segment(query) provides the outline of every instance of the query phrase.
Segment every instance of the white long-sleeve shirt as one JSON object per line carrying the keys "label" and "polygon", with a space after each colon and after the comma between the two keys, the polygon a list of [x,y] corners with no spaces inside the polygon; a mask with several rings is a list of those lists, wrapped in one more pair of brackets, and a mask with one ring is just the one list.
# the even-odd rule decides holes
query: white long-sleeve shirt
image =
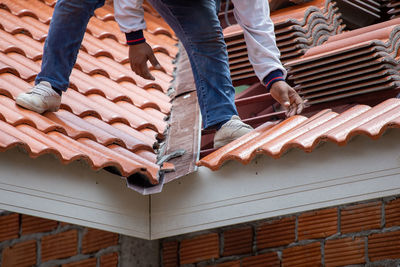
{"label": "white long-sleeve shirt", "polygon": [[[262,81],[268,74],[275,70],[281,70],[286,78],[286,71],[279,60],[280,54],[276,44],[273,22],[270,17],[270,13],[268,0],[232,0],[234,5],[234,14],[237,21],[243,29],[250,62],[252,65],[258,78]],[[142,6],[143,0],[114,0],[115,16],[122,32],[128,33],[145,29],[146,25],[144,19],[144,10]]]}

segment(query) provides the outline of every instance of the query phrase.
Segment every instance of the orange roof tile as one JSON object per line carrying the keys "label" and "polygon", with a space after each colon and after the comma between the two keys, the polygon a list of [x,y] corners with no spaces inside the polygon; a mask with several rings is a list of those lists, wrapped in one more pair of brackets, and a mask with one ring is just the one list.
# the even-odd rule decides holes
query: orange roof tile
{"label": "orange roof tile", "polygon": [[[342,24],[341,15],[338,10],[334,1],[326,0],[313,0],[313,1],[271,12],[271,18],[274,24],[275,28],[276,43],[281,53],[280,60],[284,63],[300,57],[311,47],[322,44],[331,36],[339,33],[343,31],[345,25]],[[250,63],[242,29],[237,23],[224,29],[224,35],[227,46],[232,80],[235,85],[247,84],[249,79],[256,76]]]}
{"label": "orange roof tile", "polygon": [[26,91],[32,86],[36,75],[40,70],[44,41],[46,37],[55,2],[50,0],[42,1],[4,0],[1,5],[0,14],[0,152],[15,146],[23,146],[32,158],[47,153],[55,154],[65,164],[78,159],[85,159],[94,170],[107,167],[116,168],[122,176],[140,175],[145,177],[150,184],[158,184],[160,166],[156,164],[157,156],[153,148],[158,138],[163,138],[168,124],[163,119],[170,114],[171,106],[170,99],[166,94],[174,67],[172,61],[177,52],[176,39],[172,30],[149,6],[145,5],[148,28],[145,36],[165,70],[150,70],[157,80],[153,81],[144,80],[131,71],[128,60],[128,49],[125,44],[125,39],[114,19],[112,6],[105,6],[97,10],[90,22],[75,67],[72,71],[70,89],[63,95],[61,109],[57,112],[48,112],[42,115],[30,111],[17,106],[14,100],[18,94]]}
{"label": "orange roof tile", "polygon": [[236,160],[244,164],[248,163],[258,154],[263,154],[278,158],[287,150],[294,147],[299,148],[307,152],[311,152],[321,141],[329,141],[337,143],[339,145],[345,145],[352,136],[363,134],[375,139],[380,137],[387,128],[400,128],[400,99],[393,99],[387,100],[376,106],[372,107],[364,105],[357,105],[340,114],[331,111],[330,109],[326,109],[309,118],[299,115],[291,117],[275,125],[271,122],[267,122],[250,133],[232,142],[200,160],[197,165],[208,167],[213,170],[218,170],[227,160]]}
{"label": "orange roof tile", "polygon": [[[304,54],[285,63],[290,82],[302,97],[308,100],[309,107],[305,109],[305,113],[313,115],[310,119],[305,116],[295,116],[282,121],[277,121],[282,111],[265,91],[257,89],[261,84],[252,86],[237,97],[236,103],[240,114],[245,122],[258,126],[262,119],[264,124],[251,133],[214,152],[205,144],[201,155],[208,155],[198,162],[198,166],[205,166],[217,171],[225,161],[234,159],[244,164],[248,163],[258,154],[265,154],[277,158],[290,148],[296,147],[310,153],[319,142],[328,140],[343,146],[353,135],[364,134],[376,139],[389,127],[400,127],[400,100],[395,98],[400,89],[400,77],[397,66],[400,35],[399,19],[394,19],[386,22],[330,36],[319,45],[310,47]],[[277,35],[277,43],[283,55],[283,50],[296,40],[297,35],[288,37],[288,44],[280,46],[280,31],[288,31],[295,27],[290,24],[297,24],[295,29],[301,33],[312,22],[311,18],[316,8],[327,12],[327,8],[338,1],[324,0],[315,0],[303,4],[272,12],[271,17],[274,22]],[[235,25],[223,30],[230,50],[229,42],[232,42],[232,51],[236,51],[237,44],[241,42],[241,30]],[[275,122],[265,122],[274,117]],[[316,37],[311,34],[311,40]],[[327,108],[333,108],[335,112]]]}

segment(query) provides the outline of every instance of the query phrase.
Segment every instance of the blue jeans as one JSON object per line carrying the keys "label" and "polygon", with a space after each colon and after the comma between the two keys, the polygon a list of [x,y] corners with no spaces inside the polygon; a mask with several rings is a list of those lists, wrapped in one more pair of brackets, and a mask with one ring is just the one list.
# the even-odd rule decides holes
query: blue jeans
{"label": "blue jeans", "polygon": [[238,114],[234,103],[235,91],[230,76],[227,51],[216,10],[219,9],[219,0],[149,0],[150,3],[171,27],[184,46],[188,55],[192,68],[197,91],[198,99],[203,121],[203,127],[207,128],[221,122],[229,120],[232,116]]}
{"label": "blue jeans", "polygon": [[89,20],[93,15],[95,9],[104,5],[105,0],[58,0],[56,4],[50,25],[48,35],[46,39],[43,52],[43,56],[41,70],[37,76],[35,82],[36,84],[42,81],[48,81],[56,89],[62,91],[66,91],[69,86],[69,78],[77,57]]}
{"label": "blue jeans", "polygon": [[[234,103],[235,91],[231,83],[226,46],[223,38],[222,29],[219,22],[216,11],[219,7],[219,0],[148,0],[172,28],[185,47],[192,67],[204,128],[208,128],[221,122],[229,120],[232,116],[238,114]],[[70,74],[74,65],[86,28],[87,24],[95,9],[103,5],[105,0],[59,0],[56,5],[44,49],[42,68],[36,79],[36,83],[44,80],[50,82],[53,87],[64,92],[68,87]]]}

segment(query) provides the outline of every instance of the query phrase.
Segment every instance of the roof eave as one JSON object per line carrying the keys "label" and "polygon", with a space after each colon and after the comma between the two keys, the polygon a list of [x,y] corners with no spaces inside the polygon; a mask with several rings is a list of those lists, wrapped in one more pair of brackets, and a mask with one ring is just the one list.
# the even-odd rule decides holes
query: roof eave
{"label": "roof eave", "polygon": [[366,136],[357,136],[342,148],[333,143],[326,143],[311,153],[307,153],[295,148],[278,160],[261,154],[244,167],[241,162],[229,161],[219,170],[215,172],[201,166],[198,171],[185,177],[167,184],[161,194],[152,196],[151,207],[152,228],[151,238],[155,239],[235,224],[242,223],[305,211],[381,197],[394,195],[400,193],[400,180],[399,145],[400,131],[391,128],[379,140],[372,140]]}

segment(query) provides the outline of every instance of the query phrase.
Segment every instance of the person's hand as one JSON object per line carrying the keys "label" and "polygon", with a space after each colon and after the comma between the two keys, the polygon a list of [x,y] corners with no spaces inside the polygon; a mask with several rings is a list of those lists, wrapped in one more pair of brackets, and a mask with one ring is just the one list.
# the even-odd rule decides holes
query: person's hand
{"label": "person's hand", "polygon": [[290,117],[296,114],[300,114],[304,108],[305,104],[303,100],[294,89],[290,86],[284,81],[278,81],[274,83],[273,83],[270,89],[270,92],[273,98],[285,108],[286,112],[286,116]]}
{"label": "person's hand", "polygon": [[154,76],[150,72],[147,66],[148,59],[155,69],[162,69],[151,48],[146,42],[138,44],[132,45],[129,46],[129,57],[131,68],[136,74],[146,79],[155,80]]}

